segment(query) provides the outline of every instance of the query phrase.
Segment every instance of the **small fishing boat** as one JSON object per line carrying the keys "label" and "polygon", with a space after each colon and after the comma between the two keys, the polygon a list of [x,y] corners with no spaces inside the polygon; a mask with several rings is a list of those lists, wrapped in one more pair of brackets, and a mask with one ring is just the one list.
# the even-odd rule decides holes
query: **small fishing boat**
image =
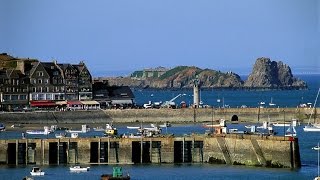
{"label": "small fishing boat", "polygon": [[123,175],[122,168],[120,167],[113,167],[113,173],[111,174],[105,174],[101,175],[101,180],[130,180],[130,178],[129,174],[125,175]]}
{"label": "small fishing boat", "polygon": [[106,124],[105,134],[104,132],[105,136],[112,136],[117,135],[117,129],[112,126],[114,125]]}
{"label": "small fishing boat", "polygon": [[5,131],[5,127],[1,122],[0,125],[0,131]]}
{"label": "small fishing boat", "polygon": [[80,172],[89,171],[90,167],[82,167],[78,165],[74,166],[73,166],[69,168],[71,170],[69,171],[76,172]]}
{"label": "small fishing boat", "polygon": [[294,126],[290,126],[286,131],[285,136],[290,137],[296,137],[297,135],[296,131]]}
{"label": "small fishing boat", "polygon": [[92,129],[94,130],[92,131],[105,131],[105,129],[101,127],[97,127]]}
{"label": "small fishing boat", "polygon": [[139,129],[141,127],[137,126],[127,126],[127,129]]}
{"label": "small fishing boat", "polygon": [[158,126],[162,128],[171,127],[171,124],[169,122],[164,122],[166,123],[160,125]]}
{"label": "small fishing boat", "polygon": [[81,130],[66,130],[67,133],[86,133],[90,131],[90,127],[89,129],[87,125],[82,125],[82,126]]}
{"label": "small fishing boat", "polygon": [[283,126],[288,127],[290,126],[290,123],[283,123],[275,122],[271,124],[276,127],[285,127]]}
{"label": "small fishing boat", "polygon": [[51,133],[52,132],[49,128],[48,126],[44,126],[44,130],[43,131],[41,130],[27,130],[26,132],[27,134],[38,135],[47,135]]}
{"label": "small fishing boat", "polygon": [[55,137],[58,138],[62,138],[66,137],[66,133],[58,133],[60,134],[55,134]]}
{"label": "small fishing boat", "polygon": [[71,138],[78,138],[78,133],[71,133]]}
{"label": "small fishing boat", "polygon": [[33,167],[30,173],[32,176],[41,176],[45,175],[45,171],[44,173],[39,167]]}
{"label": "small fishing boat", "polygon": [[[319,87],[317,94],[314,104],[312,111],[312,113],[309,117],[309,120],[307,125],[303,128],[304,132],[320,132],[320,127],[319,123],[315,122],[312,125],[311,120],[312,114],[315,113],[315,107],[317,103],[317,100],[319,96],[320,90],[320,89]],[[315,115],[314,117],[316,117]]]}
{"label": "small fishing boat", "polygon": [[320,148],[317,144],[317,146],[311,148],[314,150],[318,150],[319,152]]}

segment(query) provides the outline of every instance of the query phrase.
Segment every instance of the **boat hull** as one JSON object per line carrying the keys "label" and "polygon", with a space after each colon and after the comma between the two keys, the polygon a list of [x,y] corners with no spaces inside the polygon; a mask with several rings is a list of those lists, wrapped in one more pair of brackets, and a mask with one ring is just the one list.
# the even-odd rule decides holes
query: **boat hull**
{"label": "boat hull", "polygon": [[31,172],[29,173],[33,176],[44,176],[45,174],[45,172]]}
{"label": "boat hull", "polygon": [[314,127],[307,127],[307,126],[302,129],[306,132],[320,132],[320,128]]}
{"label": "boat hull", "polygon": [[124,176],[118,177],[114,177],[110,174],[104,174],[102,175],[101,176],[101,180],[130,180],[130,176]]}

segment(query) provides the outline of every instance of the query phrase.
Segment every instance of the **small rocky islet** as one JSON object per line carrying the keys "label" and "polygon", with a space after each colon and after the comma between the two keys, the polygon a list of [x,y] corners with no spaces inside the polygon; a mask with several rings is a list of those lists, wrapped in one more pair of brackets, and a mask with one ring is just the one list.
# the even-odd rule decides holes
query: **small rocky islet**
{"label": "small rocky islet", "polygon": [[294,90],[307,89],[308,87],[305,81],[299,79],[293,75],[290,67],[281,61],[271,61],[270,58],[261,57],[257,59],[250,74],[246,80],[242,80],[240,76],[233,72],[227,72],[225,73],[220,71],[208,69],[203,69],[193,66],[180,66],[170,69],[166,69],[162,67],[147,70],[147,76],[145,70],[137,71],[134,72],[128,77],[105,78],[111,86],[114,85],[124,85],[136,88],[172,89],[189,88],[193,88],[193,81],[197,78],[200,82],[201,88],[215,88],[238,89],[248,89],[252,90],[257,89],[281,89]]}

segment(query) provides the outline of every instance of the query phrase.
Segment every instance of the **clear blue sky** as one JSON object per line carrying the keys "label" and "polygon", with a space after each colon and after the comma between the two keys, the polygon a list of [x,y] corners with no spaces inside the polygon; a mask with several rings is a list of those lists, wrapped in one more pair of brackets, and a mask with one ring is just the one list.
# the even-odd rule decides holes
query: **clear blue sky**
{"label": "clear blue sky", "polygon": [[292,67],[293,73],[308,72],[319,72],[320,56],[320,0],[182,0],[84,0],[30,0],[26,1],[16,0],[0,0],[0,52],[6,52],[14,56],[36,58],[43,61],[50,61],[55,58],[59,62],[76,63],[83,59],[89,68],[95,76],[128,74],[134,70],[158,66],[173,67],[179,65],[189,65],[226,71],[231,70],[239,74],[247,74],[258,57],[269,57],[273,60],[280,60]]}

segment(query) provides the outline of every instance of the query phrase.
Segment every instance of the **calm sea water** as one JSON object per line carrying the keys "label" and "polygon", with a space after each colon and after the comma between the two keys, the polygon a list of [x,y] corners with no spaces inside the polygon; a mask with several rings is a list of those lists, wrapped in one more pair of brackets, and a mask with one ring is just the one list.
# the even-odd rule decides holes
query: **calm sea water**
{"label": "calm sea water", "polygon": [[[276,106],[285,107],[296,107],[302,103],[314,103],[318,88],[320,87],[320,74],[316,75],[303,75],[297,76],[301,79],[307,82],[308,86],[308,90],[261,90],[257,91],[239,90],[218,90],[214,89],[210,90],[201,90],[200,95],[201,101],[206,104],[216,107],[222,107],[224,103],[224,105],[228,105],[231,107],[240,107],[243,105],[250,107],[257,107],[259,102],[263,101],[267,104],[272,101]],[[180,97],[175,100],[176,104],[178,104],[182,101],[185,101],[188,105],[193,103],[193,90],[161,90],[163,91],[155,90],[147,90],[135,90],[134,93],[137,104],[142,105],[150,101],[155,102],[163,102],[168,101],[176,96],[180,94],[187,94]],[[220,103],[216,100],[220,99]],[[317,106],[320,105],[318,101]]]}
{"label": "calm sea water", "polygon": [[[265,180],[284,179],[298,179],[296,180],[313,179],[317,174],[317,152],[311,149],[320,141],[320,133],[310,133],[303,132],[303,126],[298,126],[297,130],[299,141],[302,165],[301,169],[296,170],[267,168],[239,166],[218,165],[206,164],[188,164],[134,165],[122,165],[124,171],[130,174],[133,179],[201,179],[261,179]],[[269,102],[272,97],[274,103],[282,107],[295,107],[301,103],[314,102],[317,90],[320,86],[320,75],[305,75],[299,77],[308,83],[310,89],[301,91],[241,91],[219,90],[213,90],[201,91],[201,98],[204,103],[215,106],[222,105],[217,103],[217,99],[224,99],[224,103],[234,107],[244,105],[256,107],[259,101]],[[61,166],[42,166],[42,169],[48,174],[43,177],[37,177],[34,179],[68,179],[72,180],[91,179],[99,179],[102,173],[112,173],[113,165],[101,165],[91,166],[90,172],[80,173],[73,173],[69,172],[68,166],[59,165]],[[143,90],[141,91],[134,91],[137,103],[142,104],[150,101],[165,101],[170,99],[180,93],[185,93],[188,95],[176,100],[179,101],[192,102],[192,91],[149,91]],[[16,166],[12,167],[6,166],[0,166],[0,179],[22,179],[23,177],[28,176],[32,166]],[[206,129],[199,124],[191,124],[189,125],[179,125],[163,130],[163,133],[172,133],[176,135],[181,135],[193,133],[204,133]],[[21,138],[21,133],[17,132],[1,132],[0,139],[17,138]],[[103,135],[98,132],[91,132],[87,134],[82,134],[79,136],[98,136]],[[244,131],[244,124],[238,125],[227,125],[231,128],[237,128]],[[283,136],[284,129],[276,126],[275,131],[277,131],[279,136]],[[29,138],[54,138],[53,133],[48,136],[32,136]],[[118,127],[120,133],[130,133],[124,126]]]}

